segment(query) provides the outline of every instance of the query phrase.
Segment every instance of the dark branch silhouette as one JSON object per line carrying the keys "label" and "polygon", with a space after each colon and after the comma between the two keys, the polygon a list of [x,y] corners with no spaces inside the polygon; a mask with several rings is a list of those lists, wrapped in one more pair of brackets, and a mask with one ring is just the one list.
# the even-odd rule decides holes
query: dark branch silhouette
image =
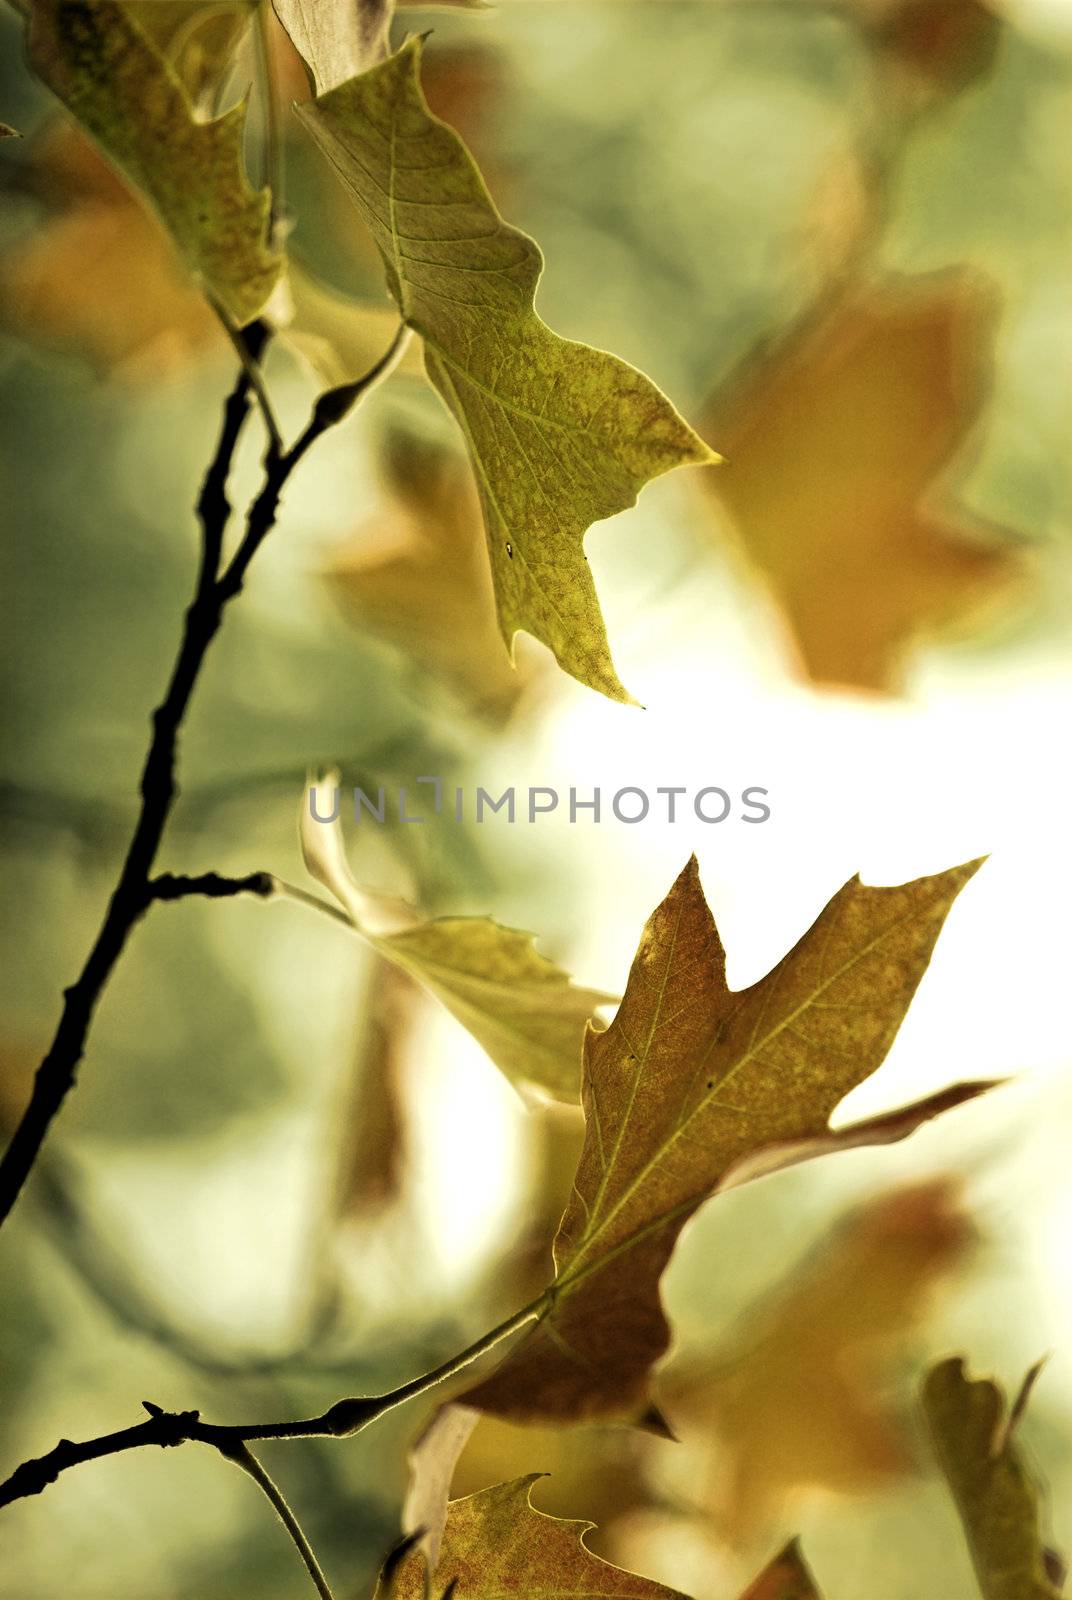
{"label": "dark branch silhouette", "polygon": [[203,1421],[198,1411],[167,1412],[149,1402],[143,1402],[149,1418],[120,1430],[78,1443],[65,1438],[43,1456],[23,1462],[0,1487],[0,1507],[40,1493],[64,1472],[85,1463],[148,1446],[170,1448],[190,1441],[210,1445],[232,1459],[239,1448],[257,1440],[319,1437],[344,1438],[360,1432],[381,1416],[454,1376],[528,1323],[542,1314],[550,1300],[546,1292],[444,1363],[382,1395],[341,1399],[317,1416],[295,1421],[220,1425]]}
{"label": "dark branch silhouette", "polygon": [[[238,334],[248,358],[224,407],[219,439],[196,505],[202,528],[202,554],[194,594],[186,612],[182,637],[165,694],[152,716],[152,733],[140,783],[141,807],[120,873],[93,946],[77,979],[65,990],[61,1015],[53,1040],[36,1073],[30,1101],[0,1162],[0,1226],[8,1216],[24,1185],[51,1124],[73,1086],[98,1002],[136,924],[155,899],[176,898],[177,894],[153,891],[151,873],[178,793],[176,767],[179,736],[205,657],[220,627],[226,607],[241,591],[250,565],[275,522],[282,494],[294,470],[317,439],[342,419],[375,383],[393,368],[405,343],[402,327],[384,356],[361,379],[320,395],[306,428],[289,450],[282,449],[276,428],[270,431],[263,484],[248,513],[245,533],[230,563],[220,572],[224,537],[231,510],[226,490],[234,455],[249,412],[254,373],[269,332],[261,323]],[[156,883],[174,886],[181,880],[166,877]],[[209,873],[200,882],[225,882]],[[264,893],[246,880],[244,887],[253,893]]]}

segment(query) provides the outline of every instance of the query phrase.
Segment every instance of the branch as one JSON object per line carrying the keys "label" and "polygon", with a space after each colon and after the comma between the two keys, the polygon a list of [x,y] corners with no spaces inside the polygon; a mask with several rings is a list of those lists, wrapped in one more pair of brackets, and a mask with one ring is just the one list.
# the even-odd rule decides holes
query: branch
{"label": "branch", "polygon": [[260,870],[239,878],[226,876],[211,871],[194,876],[165,873],[151,878],[146,886],[146,902],[174,901],[194,896],[213,898],[227,898],[249,893],[262,898],[269,898],[277,892],[276,880],[269,874]]}
{"label": "branch", "polygon": [[380,1396],[341,1399],[317,1417],[273,1423],[219,1425],[203,1422],[198,1411],[170,1413],[148,1403],[149,1419],[117,1431],[78,1443],[64,1438],[46,1455],[23,1462],[0,1487],[0,1507],[41,1492],[64,1472],[85,1463],[147,1446],[170,1448],[189,1441],[206,1444],[233,1458],[237,1450],[254,1440],[354,1436],[391,1410],[446,1381],[543,1313],[550,1299],[546,1292],[442,1365]]}
{"label": "branch", "polygon": [[152,715],[152,734],[141,777],[141,807],[120,873],[96,938],[77,980],[65,990],[62,1012],[52,1043],[38,1068],[29,1104],[0,1162],[0,1225],[6,1220],[28,1176],[51,1123],[73,1085],[98,1002],[134,926],[154,899],[168,896],[150,893],[150,875],[178,792],[175,773],[179,734],[208,649],[220,627],[226,606],[240,591],[250,564],[274,524],[281,496],[290,476],[316,440],[343,417],[391,368],[405,344],[401,328],[385,356],[359,382],[320,395],[306,430],[289,450],[282,450],[269,406],[264,417],[270,433],[263,485],[248,514],[245,534],[229,567],[218,576],[223,538],[230,512],[226,486],[238,440],[247,417],[251,389],[265,405],[257,362],[266,334],[263,325],[255,324],[251,335],[236,334],[236,347],[243,358],[243,369],[225,408],[218,443],[197,503],[203,530],[201,563],[192,600],[187,609],[182,637],[165,696]]}

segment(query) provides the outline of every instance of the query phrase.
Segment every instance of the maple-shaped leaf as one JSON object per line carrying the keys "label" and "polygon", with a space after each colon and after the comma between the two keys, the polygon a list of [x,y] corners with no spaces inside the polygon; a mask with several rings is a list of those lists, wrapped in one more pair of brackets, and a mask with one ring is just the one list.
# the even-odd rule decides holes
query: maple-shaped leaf
{"label": "maple-shaped leaf", "polygon": [[656,1403],[691,1460],[689,1500],[722,1539],[740,1547],[786,1514],[794,1497],[806,1490],[857,1496],[881,1489],[916,1467],[907,1420],[912,1406],[896,1375],[904,1363],[906,1343],[930,1307],[935,1289],[963,1259],[976,1235],[947,1181],[933,1180],[875,1198],[845,1219],[760,1304],[746,1311],[731,1339],[703,1354],[671,1361],[659,1374]]}
{"label": "maple-shaped leaf", "polygon": [[648,1403],[651,1367],[667,1348],[670,1334],[660,1301],[660,1279],[687,1218],[716,1190],[825,1151],[903,1137],[936,1111],[979,1091],[969,1084],[886,1116],[831,1131],[828,1119],[841,1100],[882,1063],[922,975],[947,913],[978,861],[896,887],[873,889],[853,879],[838,892],[801,940],[765,978],[745,991],[733,992],[726,985],[724,951],[692,859],[646,926],[620,1007],[609,1029],[586,1035],[582,1095],[587,1127],[573,1192],[555,1240],[556,1275],[537,1324],[494,1372],[465,1396],[466,1403],[519,1420],[641,1414]]}
{"label": "maple-shaped leaf", "polygon": [[801,1553],[798,1542],[794,1540],[788,1545],[748,1588],[740,1600],[821,1600],[820,1593]]}
{"label": "maple-shaped leaf", "polygon": [[247,182],[242,157],[246,110],[242,103],[214,121],[197,121],[182,81],[124,5],[115,0],[19,0],[28,17],[30,63],[124,175],[151,203],[192,271],[213,298],[238,325],[250,321],[263,308],[280,273],[281,260],[268,243],[269,199],[267,192],[254,192]]}
{"label": "maple-shaped leaf", "polygon": [[923,1392],[923,1404],[938,1461],[956,1502],[984,1600],[1059,1600],[1062,1586],[1055,1576],[1060,1562],[1045,1546],[1041,1526],[1041,1493],[1014,1439],[1031,1378],[1010,1411],[1000,1388],[990,1380],[970,1380],[960,1359],[941,1362],[928,1373]]}
{"label": "maple-shaped leaf", "polygon": [[965,513],[946,511],[936,498],[942,476],[979,418],[987,393],[998,296],[994,288],[977,274],[960,271],[852,289],[823,314],[764,351],[713,403],[707,419],[727,457],[718,474],[705,475],[706,484],[725,510],[747,556],[762,571],[787,617],[807,672],[815,681],[875,689],[895,688],[906,647],[916,636],[965,622],[1008,592],[1022,568],[1008,541]]}
{"label": "maple-shaped leaf", "polygon": [[406,904],[363,891],[352,877],[346,858],[338,819],[329,823],[316,821],[306,796],[299,825],[302,848],[308,871],[337,897],[352,925],[378,952],[430,990],[478,1042],[511,1082],[536,1084],[554,1099],[576,1100],[579,1087],[582,1043],[593,1012],[612,998],[606,994],[574,985],[568,973],[537,951],[533,936],[482,916],[442,917],[422,922]]}
{"label": "maple-shaped leaf", "polygon": [[589,1552],[583,1537],[594,1525],[588,1522],[557,1519],[536,1511],[530,1504],[530,1487],[542,1475],[534,1474],[451,1502],[429,1591],[424,1555],[417,1547],[408,1551],[393,1572],[389,1590],[382,1583],[377,1593],[380,1600],[425,1600],[425,1595],[457,1594],[459,1600],[500,1600],[508,1594],[529,1600],[659,1600],[685,1600],[677,1592],[606,1562]]}
{"label": "maple-shaped leaf", "polygon": [[717,460],[650,381],[624,361],[555,335],[534,312],[534,296],[543,261],[535,242],[501,219],[464,144],[427,106],[420,85],[421,40],[412,39],[384,63],[301,108],[300,115],[339,172],[376,241],[402,318],[424,341],[426,369],[464,435],[479,489],[502,635],[509,646],[520,629],[547,643],[565,671],[616,700],[629,700],[614,669],[583,542],[588,526],[633,504],[644,483],[675,466]]}

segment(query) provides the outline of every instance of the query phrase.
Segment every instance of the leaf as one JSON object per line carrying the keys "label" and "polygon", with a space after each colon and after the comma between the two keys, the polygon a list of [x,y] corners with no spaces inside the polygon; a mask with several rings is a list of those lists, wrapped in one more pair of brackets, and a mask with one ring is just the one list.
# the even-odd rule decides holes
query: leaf
{"label": "leaf", "polygon": [[337,897],[356,931],[384,956],[428,988],[465,1027],[512,1082],[536,1084],[554,1099],[577,1099],[582,1041],[592,1012],[611,998],[601,992],[574,986],[568,974],[537,951],[532,936],[483,917],[450,917],[421,922],[405,904],[359,890],[347,864],[338,820],[330,824],[314,821],[308,799],[303,802],[300,833],[307,870]]}
{"label": "leaf", "polygon": [[386,54],[393,0],[272,0],[274,10],[295,48],[306,64],[317,94],[322,94],[372,66]]}
{"label": "leaf", "polygon": [[233,64],[237,48],[249,29],[255,13],[257,0],[126,0],[127,13],[174,70],[195,108],[205,107],[206,114],[212,110],[213,102]]}
{"label": "leaf", "polygon": [[512,669],[502,649],[477,497],[465,460],[457,449],[408,426],[395,424],[388,432],[381,453],[381,471],[390,497],[387,508],[362,523],[326,573],[338,600],[364,633],[372,631],[396,644],[426,669],[440,677],[475,710],[490,717],[503,717],[516,703],[527,676]]}
{"label": "leaf", "polygon": [[726,512],[747,556],[760,569],[787,616],[807,673],[814,681],[883,690],[896,687],[908,644],[919,636],[973,621],[984,608],[1006,598],[1023,567],[1007,536],[965,513],[944,511],[934,505],[935,488],[981,414],[990,386],[989,366],[998,302],[996,289],[978,274],[961,271],[856,288],[755,359],[708,409],[708,428],[717,429],[727,464],[703,479]]}
{"label": "leaf", "polygon": [[246,105],[240,104],[215,121],[195,121],[189,99],[177,75],[118,0],[24,0],[29,16],[29,49],[32,65],[131,183],[150,201],[196,277],[237,324],[247,323],[263,308],[279,275],[281,260],[268,244],[269,198],[266,190],[254,194],[246,180],[242,158]]}
{"label": "leaf", "polygon": [[162,227],[74,126],[66,122],[48,128],[24,169],[27,186],[50,208],[37,229],[14,243],[0,258],[0,323],[14,336],[43,347],[86,359],[101,376],[146,384],[173,377],[225,346],[219,322],[191,281]]}
{"label": "leaf", "polygon": [[404,1529],[417,1536],[416,1545],[433,1568],[437,1565],[448,1512],[451,1485],[456,1465],[479,1419],[479,1413],[469,1407],[448,1403],[436,1411],[409,1451],[409,1479],[402,1517]]}
{"label": "leaf", "polygon": [[906,1364],[908,1342],[932,1304],[935,1290],[961,1262],[976,1237],[971,1222],[957,1206],[949,1181],[933,1180],[880,1196],[842,1221],[761,1303],[746,1312],[731,1340],[696,1357],[671,1360],[658,1379],[658,1404],[692,1461],[690,1500],[723,1539],[741,1547],[768,1526],[797,1512],[792,1500],[804,1491],[860,1496],[888,1486],[916,1466],[907,1421],[911,1407],[898,1376]]}
{"label": "leaf", "polygon": [[[432,1576],[431,1593],[438,1598],[454,1583],[460,1600],[501,1600],[504,1595],[524,1596],[524,1600],[676,1600],[684,1600],[674,1591],[594,1557],[583,1542],[593,1523],[556,1519],[533,1509],[529,1492],[539,1473],[491,1488],[450,1504],[439,1559]],[[420,1552],[409,1551],[393,1575],[390,1600],[425,1600],[425,1562]],[[379,1600],[387,1600],[381,1588]]]}
{"label": "leaf", "polygon": [[804,1561],[798,1542],[794,1539],[783,1550],[746,1591],[740,1600],[822,1600],[813,1578]]}
{"label": "leaf", "polygon": [[419,83],[421,41],[413,38],[383,64],[300,109],[300,115],[339,172],[377,242],[401,317],[424,339],[427,373],[462,430],[479,487],[501,631],[508,646],[522,628],[549,646],[566,672],[617,700],[629,700],[614,670],[583,543],[588,526],[632,505],[645,482],[677,465],[717,460],[648,379],[619,359],[558,337],[537,316],[532,303],[543,260],[533,240],[502,221],[466,148],[454,132],[430,113]]}
{"label": "leaf", "polygon": [[[292,256],[288,259],[285,285],[277,300],[281,301],[280,338],[299,355],[326,389],[340,387],[362,378],[383,355],[398,330],[398,318],[391,306],[352,298],[324,284],[303,263]],[[419,376],[420,362],[407,352],[400,364],[400,370]]]}
{"label": "leaf", "polygon": [[968,1379],[962,1359],[943,1360],[928,1373],[923,1392],[923,1403],[938,1461],[956,1502],[984,1600],[1059,1600],[1061,1589],[1050,1577],[1055,1562],[1044,1546],[1041,1530],[1040,1492],[1015,1442],[1015,1424],[1021,1408],[1017,1403],[1007,1415],[1003,1393],[993,1381]]}
{"label": "leaf", "polygon": [[18,131],[6,123],[0,122],[0,139],[13,138],[18,138],[22,136]]}
{"label": "leaf", "polygon": [[919,982],[952,901],[977,869],[977,861],[894,888],[870,888],[853,879],[834,897],[810,930],[766,978],[739,994],[727,989],[723,949],[692,858],[645,928],[623,1001],[610,1028],[586,1036],[582,1090],[587,1130],[575,1182],[555,1243],[556,1276],[542,1318],[488,1378],[465,1395],[466,1403],[518,1420],[640,1414],[649,1403],[651,1366],[668,1348],[669,1330],[660,1304],[659,1282],[684,1223],[707,1197],[732,1183],[738,1168],[760,1172],[851,1143],[906,1135],[936,1109],[933,1100],[871,1123],[831,1132],[827,1119],[845,1095],[880,1066]]}

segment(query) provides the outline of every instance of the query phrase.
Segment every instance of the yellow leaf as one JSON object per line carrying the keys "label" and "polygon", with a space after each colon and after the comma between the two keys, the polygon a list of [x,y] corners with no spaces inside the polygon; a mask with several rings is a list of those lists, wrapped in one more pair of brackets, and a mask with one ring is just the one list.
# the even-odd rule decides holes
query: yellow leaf
{"label": "yellow leaf", "polygon": [[1013,1437],[1023,1403],[1017,1401],[1009,1415],[1000,1389],[992,1381],[968,1379],[962,1360],[949,1359],[932,1368],[924,1387],[924,1407],[938,1459],[958,1508],[984,1600],[1060,1600],[1060,1586],[1053,1576],[1060,1563],[1045,1549],[1041,1529],[1040,1492]]}
{"label": "yellow leaf", "polygon": [[421,41],[414,38],[383,64],[300,109],[300,114],[342,177],[377,242],[401,316],[424,340],[427,372],[465,435],[481,498],[501,631],[508,645],[524,629],[549,646],[566,672],[617,700],[629,700],[615,672],[582,542],[589,525],[632,505],[645,482],[677,465],[717,460],[648,379],[619,359],[557,336],[539,319],[532,304],[543,261],[534,241],[502,221],[461,139],[429,112],[419,81]]}
{"label": "yellow leaf", "polygon": [[[884,1118],[832,1132],[828,1119],[841,1100],[881,1064],[912,998],[953,899],[979,866],[977,861],[894,888],[870,888],[853,879],[835,896],[809,931],[768,976],[746,991],[732,993],[726,985],[724,952],[693,859],[647,923],[618,1014],[608,1030],[587,1034],[582,1094],[587,1128],[575,1184],[555,1242],[556,1276],[540,1321],[496,1370],[465,1397],[466,1403],[518,1420],[580,1420],[601,1415],[638,1416],[648,1405],[651,1368],[670,1342],[658,1286],[681,1229],[705,1198],[737,1180],[846,1145],[903,1137],[950,1099],[929,1100]],[[953,1102],[978,1091],[969,1085],[950,1093]]]}
{"label": "yellow leaf", "polygon": [[658,1403],[675,1435],[695,1458],[695,1507],[723,1539],[739,1547],[793,1510],[793,1499],[805,1490],[858,1496],[881,1488],[915,1468],[907,1422],[911,1403],[896,1377],[904,1362],[907,1341],[931,1305],[934,1291],[962,1259],[975,1238],[971,1222],[957,1206],[949,1182],[936,1180],[881,1196],[845,1219],[765,1300],[745,1314],[729,1342],[691,1359],[671,1360],[658,1379]]}
{"label": "yellow leaf", "polygon": [[980,415],[989,386],[989,360],[997,309],[996,291],[979,275],[957,272],[855,289],[754,361],[709,409],[709,428],[717,428],[727,463],[705,481],[725,510],[747,556],[759,568],[786,613],[808,674],[813,680],[878,690],[896,687],[906,647],[914,638],[967,621],[1008,594],[1022,567],[1008,537],[963,513],[950,513],[935,499],[939,482]]}
{"label": "yellow leaf", "polygon": [[[439,1598],[453,1583],[459,1600],[498,1600],[513,1594],[528,1600],[685,1600],[673,1590],[600,1560],[585,1547],[584,1536],[594,1524],[548,1517],[532,1508],[529,1498],[531,1485],[540,1478],[538,1473],[450,1503],[430,1592]],[[426,1600],[424,1555],[412,1549],[395,1572],[389,1589],[377,1591],[380,1600]]]}
{"label": "yellow leaf", "polygon": [[367,893],[358,887],[347,865],[338,818],[330,824],[313,819],[308,799],[304,800],[299,831],[307,869],[337,897],[352,925],[375,949],[430,990],[478,1042],[512,1083],[534,1083],[555,1099],[577,1099],[584,1031],[596,1008],[611,998],[604,993],[575,986],[566,972],[538,952],[532,936],[484,917],[446,917],[421,922],[404,903]]}
{"label": "yellow leaf", "polygon": [[215,121],[196,121],[186,91],[175,72],[119,0],[22,0],[29,17],[29,49],[32,65],[130,182],[150,201],[194,274],[235,323],[246,324],[262,310],[280,273],[281,260],[268,244],[269,199],[266,191],[253,193],[246,179],[242,157],[246,110],[242,103]]}

